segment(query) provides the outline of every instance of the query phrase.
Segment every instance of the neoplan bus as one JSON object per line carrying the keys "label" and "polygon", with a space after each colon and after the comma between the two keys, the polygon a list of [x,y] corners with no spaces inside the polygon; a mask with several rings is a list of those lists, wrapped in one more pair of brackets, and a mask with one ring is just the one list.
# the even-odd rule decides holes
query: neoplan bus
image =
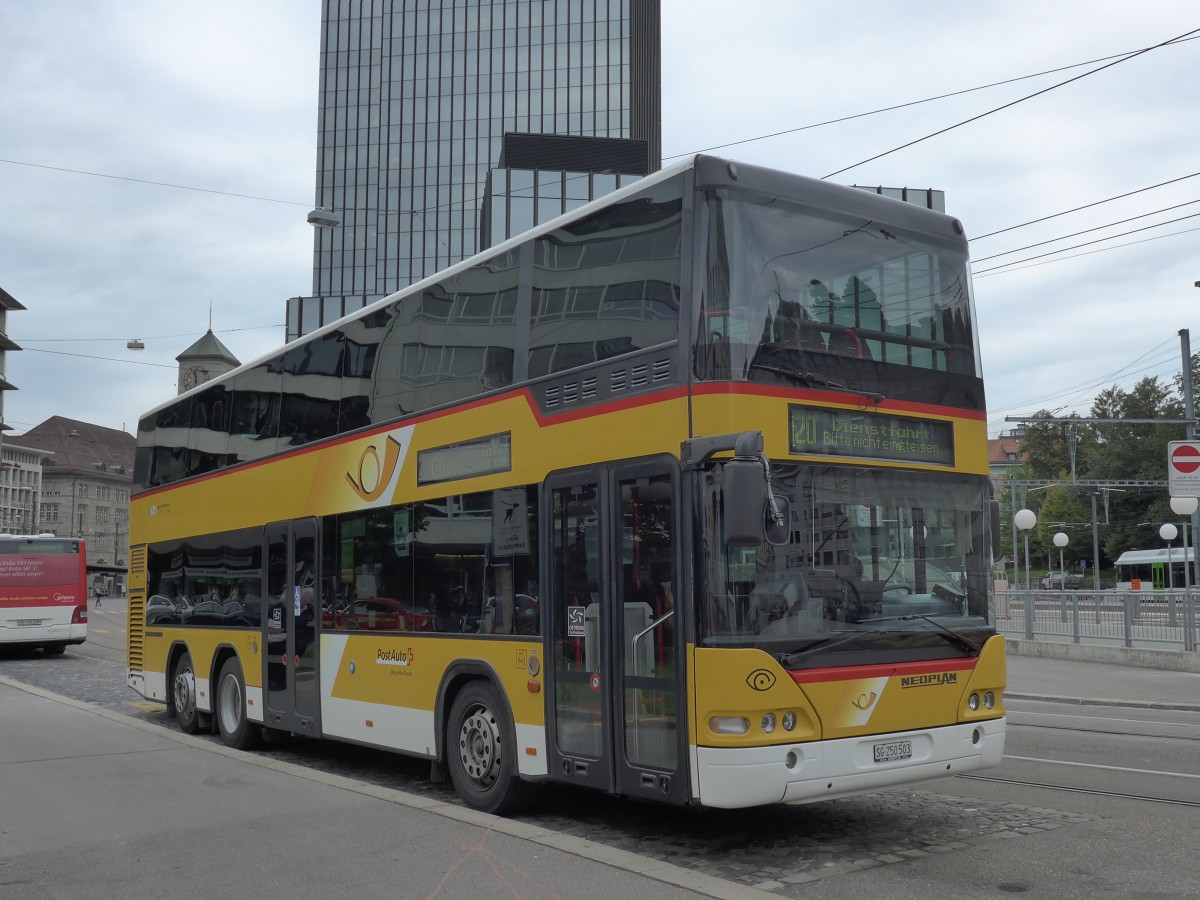
{"label": "neoplan bus", "polygon": [[474,808],[510,812],[551,781],[681,805],[728,807],[829,798],[998,764],[1005,736],[1003,639],[993,628],[989,593],[996,511],[987,476],[985,411],[963,228],[954,218],[867,192],[700,155],[484,252],[154,409],[139,424],[132,530],[127,681],[143,696],[169,704],[185,732],[213,728],[233,747],[252,747],[267,730],[362,743],[428,759]]}
{"label": "neoplan bus", "polygon": [[86,640],[88,623],[86,551],[84,541],[43,534],[29,536],[0,534],[0,645],[19,645],[42,648],[46,654],[63,653],[68,645],[82,643]]}

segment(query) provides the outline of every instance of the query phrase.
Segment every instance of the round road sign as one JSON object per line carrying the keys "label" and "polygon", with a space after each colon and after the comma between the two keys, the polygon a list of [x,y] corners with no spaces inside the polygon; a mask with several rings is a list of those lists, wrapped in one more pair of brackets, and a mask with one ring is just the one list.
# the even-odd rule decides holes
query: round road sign
{"label": "round road sign", "polygon": [[1200,448],[1190,444],[1184,444],[1174,448],[1170,456],[1171,466],[1178,472],[1184,474],[1191,474],[1200,469]]}

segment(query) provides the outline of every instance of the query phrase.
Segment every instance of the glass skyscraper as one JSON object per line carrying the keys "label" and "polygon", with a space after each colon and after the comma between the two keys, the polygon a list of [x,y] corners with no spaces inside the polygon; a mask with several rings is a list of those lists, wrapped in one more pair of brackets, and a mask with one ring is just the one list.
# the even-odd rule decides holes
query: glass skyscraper
{"label": "glass skyscraper", "polygon": [[[523,221],[526,200],[534,213],[530,226],[556,209],[570,208],[660,166],[660,3],[653,0],[324,0],[322,21],[316,203],[341,215],[337,227],[316,229],[312,295],[288,300],[287,337],[292,339],[475,253]],[[504,186],[488,199],[489,215],[482,213],[490,170],[503,168]],[[554,183],[553,170],[572,174],[568,182],[558,177],[559,197],[537,194],[534,185]],[[533,172],[516,180],[530,183],[528,196],[510,182],[510,170]],[[511,213],[496,203],[516,204]]]}

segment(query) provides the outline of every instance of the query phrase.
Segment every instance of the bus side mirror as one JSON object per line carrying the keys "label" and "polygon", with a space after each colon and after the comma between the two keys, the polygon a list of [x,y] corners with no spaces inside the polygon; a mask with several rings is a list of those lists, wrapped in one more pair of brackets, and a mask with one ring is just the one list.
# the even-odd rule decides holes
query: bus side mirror
{"label": "bus side mirror", "polygon": [[766,467],[759,459],[735,457],[724,464],[722,481],[723,491],[723,533],[726,546],[756,546],[765,541],[776,546],[786,544],[790,539],[790,506],[787,498],[777,496],[770,491]]}
{"label": "bus side mirror", "polygon": [[765,538],[764,516],[765,500],[765,487],[762,465],[757,460],[733,458],[724,464],[722,478],[723,502],[723,533],[726,546],[758,546]]}

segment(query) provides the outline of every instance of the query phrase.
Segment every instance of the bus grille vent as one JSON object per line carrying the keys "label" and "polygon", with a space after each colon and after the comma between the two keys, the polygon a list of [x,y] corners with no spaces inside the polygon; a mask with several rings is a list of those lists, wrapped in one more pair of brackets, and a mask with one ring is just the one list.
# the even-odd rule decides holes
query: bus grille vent
{"label": "bus grille vent", "polygon": [[595,399],[597,390],[597,380],[594,376],[582,380],[581,399],[585,401]]}
{"label": "bus grille vent", "polygon": [[572,382],[563,386],[562,393],[562,401],[564,404],[577,402],[579,399],[579,382]]}
{"label": "bus grille vent", "polygon": [[671,370],[671,358],[667,357],[655,361],[653,364],[653,372],[652,381],[657,382],[666,380],[670,378]]}
{"label": "bus grille vent", "polygon": [[129,560],[129,569],[131,575],[140,575],[145,574],[146,558],[146,550],[145,546],[131,548]]}
{"label": "bus grille vent", "polygon": [[545,394],[546,408],[553,408],[558,406],[560,402],[561,396],[560,388],[557,386],[547,387]]}
{"label": "bus grille vent", "polygon": [[132,594],[129,599],[127,618],[127,663],[130,670],[140,671],[144,669],[145,598],[144,594]]}
{"label": "bus grille vent", "polygon": [[631,387],[635,389],[645,387],[649,382],[649,367],[645,364],[639,364],[631,368]]}

